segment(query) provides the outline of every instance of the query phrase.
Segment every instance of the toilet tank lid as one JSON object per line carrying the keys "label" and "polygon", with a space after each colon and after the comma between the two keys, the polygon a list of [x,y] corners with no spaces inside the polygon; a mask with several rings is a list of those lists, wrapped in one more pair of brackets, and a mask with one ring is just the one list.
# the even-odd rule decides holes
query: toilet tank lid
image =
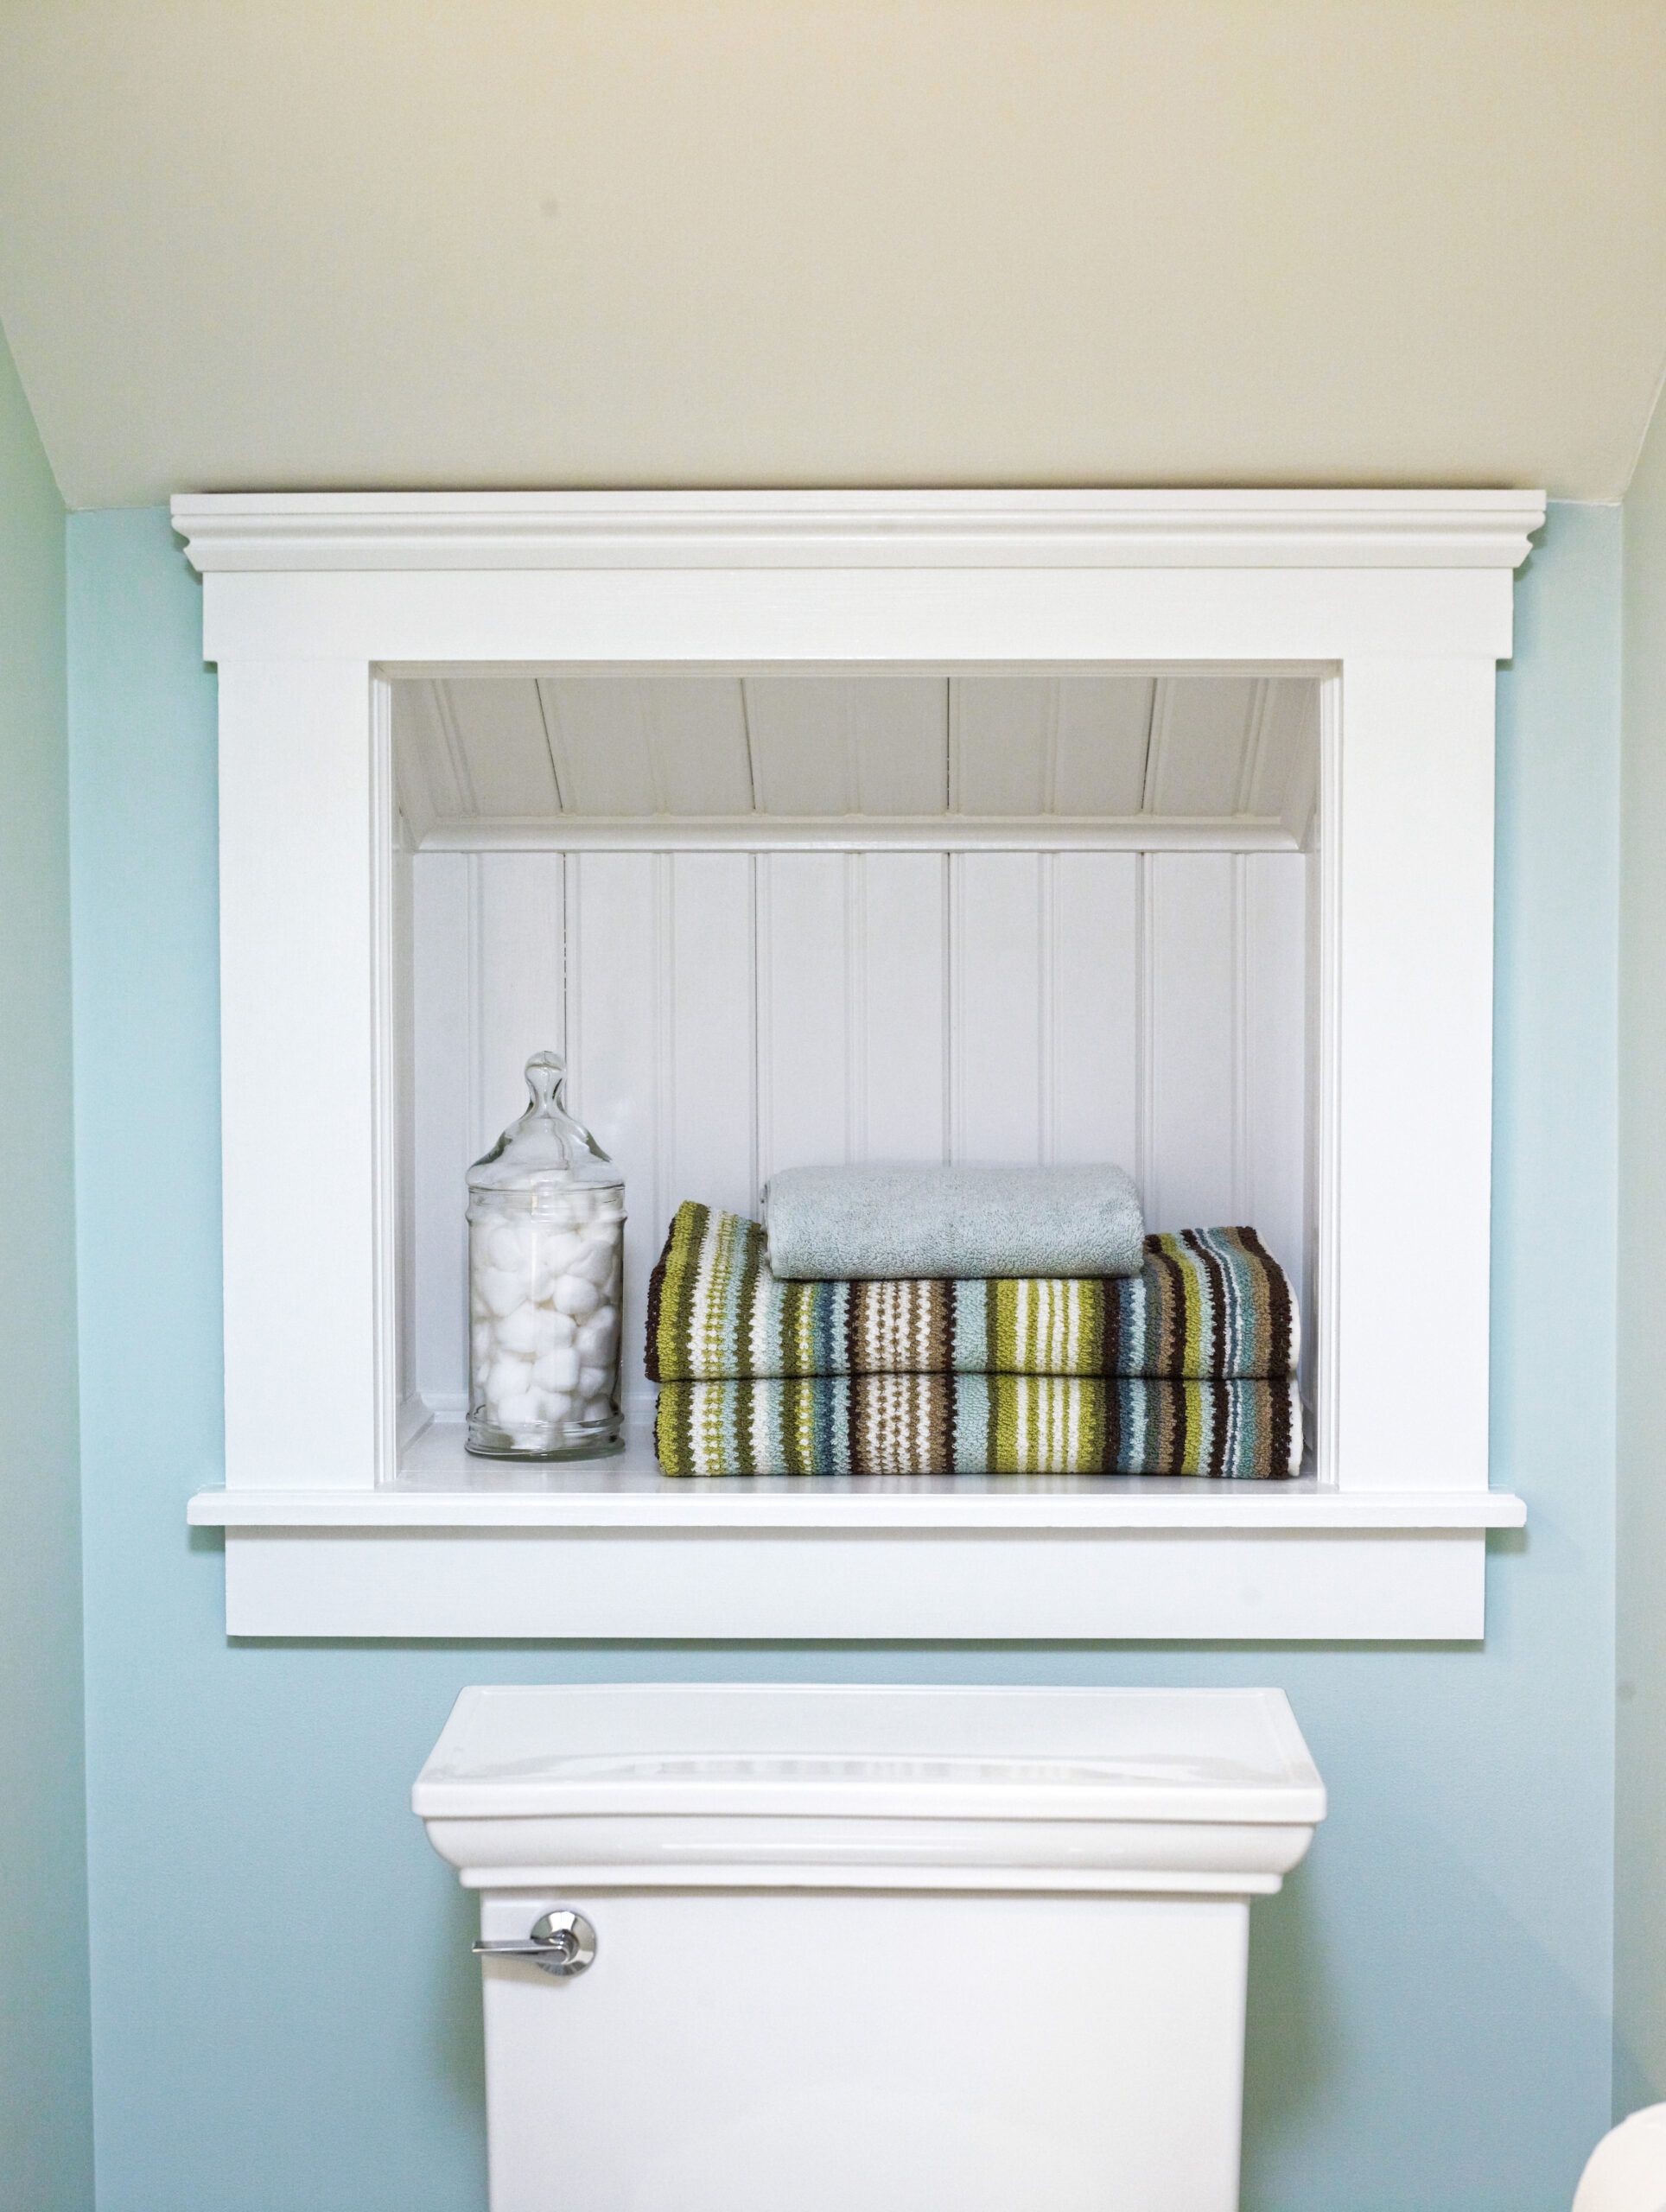
{"label": "toilet tank lid", "polygon": [[1325,1816],[1325,1790],[1281,1690],[1192,1690],[988,1688],[672,1684],[579,1688],[478,1686],[463,1690],[413,1789],[413,1809],[426,1820],[623,1813],[1311,1823]]}

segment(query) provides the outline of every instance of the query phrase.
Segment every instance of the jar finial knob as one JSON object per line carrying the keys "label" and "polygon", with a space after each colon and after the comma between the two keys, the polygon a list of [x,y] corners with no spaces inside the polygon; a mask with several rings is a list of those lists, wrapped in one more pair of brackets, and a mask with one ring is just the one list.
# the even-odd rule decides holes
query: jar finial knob
{"label": "jar finial knob", "polygon": [[558,1098],[565,1071],[565,1063],[560,1055],[547,1050],[534,1054],[525,1064],[525,1073],[531,1100],[531,1111],[544,1114]]}

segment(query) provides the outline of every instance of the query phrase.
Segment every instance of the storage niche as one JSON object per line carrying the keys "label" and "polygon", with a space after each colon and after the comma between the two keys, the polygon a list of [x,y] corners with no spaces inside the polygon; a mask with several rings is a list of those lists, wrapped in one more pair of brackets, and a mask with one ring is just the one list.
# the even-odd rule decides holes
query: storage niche
{"label": "storage niche", "polygon": [[1153,1228],[1254,1222],[1297,1282],[1312,1316],[1308,894],[1319,713],[1316,679],[1116,676],[482,678],[396,683],[392,700],[401,900],[397,944],[407,1104],[402,1141],[400,1427],[406,1459],[469,1475],[455,1428],[465,1399],[462,1170],[524,1103],[523,1063],[544,1046],[569,1059],[569,1097],[618,1160],[628,1186],[626,1382],[634,1452],[651,1464],[652,1390],[641,1382],[645,1287],[671,1211],[686,1197],[755,1215],[760,1186],[775,1166],[830,1160],[1119,1161],[1137,1176]]}
{"label": "storage niche", "polygon": [[[224,494],[176,501],[219,683],[226,1421],[224,1484],[198,1490],[190,1518],[225,1531],[228,1629],[266,1636],[770,1638],[1461,1638],[1483,1633],[1488,1530],[1522,1523],[1523,1502],[1488,1482],[1494,687],[1510,642],[1512,583],[1543,502],[1516,493]],[[1300,1284],[1309,1462],[1297,1478],[1262,1483],[1079,1478],[670,1481],[653,1465],[641,1363],[646,1280],[674,1205],[689,1196],[748,1211],[778,1166],[844,1160],[1069,1161],[1102,1158],[1133,1170],[1155,1226],[1253,1222]],[[523,1061],[551,1046],[570,1062],[572,1099],[627,1181],[626,1450],[614,1459],[540,1467],[464,1455],[464,1171],[519,1106]]]}

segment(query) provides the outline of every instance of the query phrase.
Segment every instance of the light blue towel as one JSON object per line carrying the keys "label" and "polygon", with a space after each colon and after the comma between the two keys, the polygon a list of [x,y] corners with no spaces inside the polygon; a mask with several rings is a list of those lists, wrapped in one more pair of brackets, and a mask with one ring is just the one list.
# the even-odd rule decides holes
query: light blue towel
{"label": "light blue towel", "polygon": [[1141,1269],[1145,1230],[1140,1196],[1127,1173],[1113,1165],[1056,1166],[808,1166],[784,1170],[771,1177],[763,1197],[770,1270],[779,1279],[796,1280],[1133,1276]]}

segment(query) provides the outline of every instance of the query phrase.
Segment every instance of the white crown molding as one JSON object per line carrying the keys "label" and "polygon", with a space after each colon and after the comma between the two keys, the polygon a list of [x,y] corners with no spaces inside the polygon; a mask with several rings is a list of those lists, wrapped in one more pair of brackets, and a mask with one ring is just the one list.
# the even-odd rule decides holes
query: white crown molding
{"label": "white crown molding", "polygon": [[1543,493],[1490,491],[1070,491],[994,492],[721,492],[231,493],[176,496],[170,511],[194,566],[201,572],[754,568],[1261,568],[1516,569],[1545,518]]}

